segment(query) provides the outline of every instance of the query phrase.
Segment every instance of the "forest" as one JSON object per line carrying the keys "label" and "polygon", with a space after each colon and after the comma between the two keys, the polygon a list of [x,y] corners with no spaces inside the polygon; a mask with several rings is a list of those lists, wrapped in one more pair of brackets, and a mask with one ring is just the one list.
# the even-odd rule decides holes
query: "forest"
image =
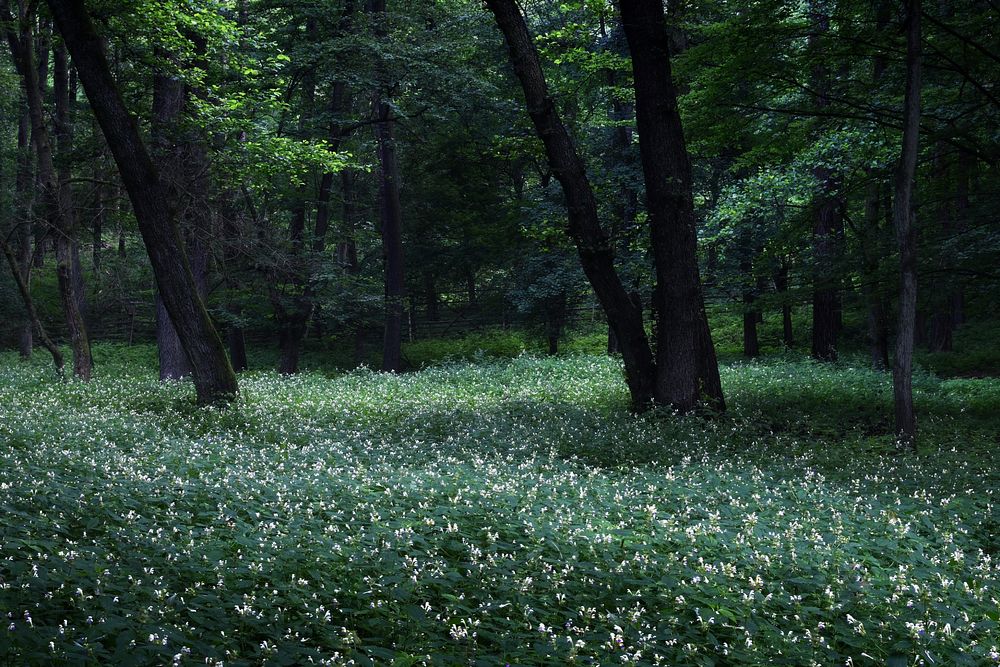
{"label": "forest", "polygon": [[1000,7],[986,0],[0,0],[0,530],[0,663],[12,665],[882,665],[1000,665]]}

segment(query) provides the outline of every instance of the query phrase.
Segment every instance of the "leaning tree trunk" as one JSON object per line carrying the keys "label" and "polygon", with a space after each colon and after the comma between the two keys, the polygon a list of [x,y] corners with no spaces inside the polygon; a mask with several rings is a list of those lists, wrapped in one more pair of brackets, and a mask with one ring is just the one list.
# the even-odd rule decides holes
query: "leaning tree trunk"
{"label": "leaning tree trunk", "polygon": [[64,368],[65,364],[63,356],[59,348],[48,335],[36,311],[29,287],[21,272],[18,260],[9,244],[0,236],[0,249],[5,255],[29,318],[41,343],[51,355],[58,376],[64,379]]}
{"label": "leaning tree trunk", "polygon": [[901,441],[915,448],[916,426],[912,387],[912,365],[917,293],[917,264],[915,231],[913,223],[914,215],[912,200],[918,150],[920,111],[921,61],[920,0],[906,0],[906,79],[904,103],[904,125],[901,155],[896,175],[895,194],[893,205],[893,219],[900,252],[900,300],[895,358],[893,366],[893,383],[896,432]]}
{"label": "leaning tree trunk", "polygon": [[688,412],[704,401],[715,409],[724,409],[724,401],[715,352],[708,326],[697,258],[697,240],[693,202],[691,169],[677,105],[677,92],[672,79],[668,38],[661,0],[621,0],[620,5],[622,22],[631,53],[636,101],[636,115],[656,276],[653,307],[657,317],[655,397],[658,403]]}
{"label": "leaning tree trunk", "polygon": [[593,288],[619,343],[633,408],[637,410],[647,409],[652,401],[655,372],[653,360],[643,322],[641,309],[632,303],[615,269],[613,244],[600,225],[596,203],[583,163],[549,95],[536,48],[515,0],[485,0],[505,38],[514,71],[522,86],[529,115],[544,146],[549,165],[562,188],[566,199],[569,233],[576,246],[584,272]]}
{"label": "leaning tree trunk", "polygon": [[134,119],[126,108],[111,71],[100,39],[82,0],[47,0],[60,32],[74,60],[82,84],[114,158],[131,201],[140,232],[149,256],[158,288],[191,365],[199,402],[208,403],[232,398],[238,391],[237,381],[222,344],[198,291],[177,225],[176,202],[172,201],[154,165]]}

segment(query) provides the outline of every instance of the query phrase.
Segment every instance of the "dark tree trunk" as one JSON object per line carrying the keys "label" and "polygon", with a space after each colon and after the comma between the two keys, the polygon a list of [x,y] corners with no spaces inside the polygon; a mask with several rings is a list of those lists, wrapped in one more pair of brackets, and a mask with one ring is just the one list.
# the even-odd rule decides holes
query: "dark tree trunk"
{"label": "dark tree trunk", "polygon": [[377,101],[375,132],[379,157],[379,210],[385,278],[385,323],[383,345],[382,370],[397,372],[402,370],[402,332],[405,290],[404,281],[402,236],[402,213],[400,199],[399,172],[393,138],[389,104],[383,100]]}
{"label": "dark tree trunk", "polygon": [[[32,263],[32,255],[31,186],[33,178],[29,139],[30,135],[30,119],[25,109],[19,116],[17,141],[18,149],[15,182],[15,208],[17,212],[16,220],[17,258],[21,278],[26,286],[30,286]],[[33,347],[32,319],[26,308],[26,314],[24,320],[18,329],[18,348],[21,359],[30,359]]]}
{"label": "dark tree trunk", "polygon": [[468,302],[471,306],[477,303],[477,295],[476,278],[474,270],[467,265],[464,270],[464,273],[466,285],[466,291]]}
{"label": "dark tree trunk", "polygon": [[916,427],[912,387],[912,363],[917,294],[917,259],[912,196],[918,154],[921,84],[921,37],[920,20],[921,0],[905,0],[906,13],[905,26],[907,44],[906,57],[906,81],[904,105],[904,123],[902,149],[896,176],[893,218],[900,255],[900,302],[893,376],[896,433],[902,442],[915,447]]}
{"label": "dark tree trunk", "polygon": [[[954,229],[956,233],[962,233],[967,227],[967,218],[970,204],[969,195],[969,185],[971,174],[976,165],[976,159],[970,152],[960,149],[956,173],[955,212]],[[956,283],[951,294],[952,312],[952,322],[955,327],[960,326],[966,322],[965,309],[965,295],[964,286],[960,275],[955,275]]]}
{"label": "dark tree trunk", "polygon": [[[837,343],[839,324],[839,301],[836,281],[837,229],[842,221],[842,203],[836,195],[836,185],[827,184],[814,211],[813,244],[812,355],[815,359],[834,362],[837,358]],[[829,177],[821,176],[821,182],[829,182]]]}
{"label": "dark tree trunk", "polygon": [[656,276],[654,307],[657,317],[655,397],[658,403],[688,412],[705,400],[713,409],[725,409],[717,362],[706,315],[697,259],[697,241],[693,203],[691,169],[677,105],[677,93],[672,79],[668,38],[661,0],[622,0],[620,4],[622,21],[631,54],[636,96],[636,115]]}
{"label": "dark tree trunk", "polygon": [[[172,200],[177,202],[183,187],[181,183],[182,175],[189,167],[180,145],[179,126],[184,109],[186,93],[184,81],[169,75],[157,72],[153,79],[153,130],[152,135],[154,155],[160,170],[160,175]],[[162,298],[157,291],[155,298],[155,313],[156,335],[160,380],[178,379],[191,375],[191,367]],[[194,258],[189,255],[192,272],[197,280]],[[182,237],[187,230],[182,229]]]}
{"label": "dark tree trunk", "polygon": [[[38,168],[37,181],[41,190],[46,218],[56,235],[58,291],[72,346],[74,361],[74,375],[85,380],[90,380],[93,364],[88,337],[80,308],[81,298],[76,292],[77,282],[73,274],[74,213],[70,185],[69,163],[64,160],[56,170],[53,154],[53,147],[45,117],[40,79],[31,17],[21,16],[21,34],[14,33],[12,27],[7,27],[7,37],[14,62],[21,77],[31,122],[31,140],[34,146]],[[68,60],[63,47],[56,48],[54,75],[55,95],[55,127],[58,146],[62,153],[68,155],[71,147],[69,95]]]}
{"label": "dark tree trunk", "polygon": [[[843,203],[839,190],[839,184],[827,166],[816,166],[812,172],[820,185],[820,191],[814,202],[812,239],[813,247],[813,277],[811,353],[813,358],[824,361],[833,361],[837,359],[838,336],[842,319],[836,261],[839,254],[839,241],[843,228]],[[812,71],[813,87],[816,92],[815,104],[820,112],[830,105],[829,92],[830,82],[826,64],[819,58]],[[809,13],[815,31],[809,38],[810,46],[829,31],[830,18],[825,9],[812,7]]]}
{"label": "dark tree trunk", "polygon": [[781,299],[782,321],[782,339],[784,347],[788,349],[792,348],[794,344],[794,335],[792,319],[792,309],[790,301],[788,280],[789,268],[787,259],[782,256],[778,270],[775,275],[775,287]]}
{"label": "dark tree trunk", "polygon": [[546,310],[546,334],[548,346],[548,355],[556,355],[558,352],[558,345],[562,335],[563,328],[565,323],[567,310],[567,296],[564,291],[559,294],[549,298]]}
{"label": "dark tree trunk", "polygon": [[231,399],[238,390],[236,377],[226,356],[225,350],[198,292],[177,224],[176,202],[172,200],[154,165],[134,119],[127,111],[109,67],[101,41],[81,0],[47,0],[60,32],[73,58],[82,84],[114,158],[127,191],[149,256],[159,291],[191,365],[199,401],[205,403]]}
{"label": "dark tree trunk", "polygon": [[757,358],[760,354],[760,348],[757,328],[758,320],[758,313],[754,308],[754,302],[755,300],[753,292],[748,290],[743,295],[744,312],[743,313],[743,355],[749,358]]}
{"label": "dark tree trunk", "polygon": [[877,370],[887,370],[889,366],[889,351],[888,318],[880,277],[880,266],[882,255],[882,214],[880,210],[881,195],[879,181],[873,181],[868,187],[865,199],[865,216],[862,243],[863,263],[863,291],[867,304],[867,334],[870,358],[872,367]]}
{"label": "dark tree trunk", "polygon": [[620,344],[633,410],[646,410],[653,397],[655,369],[643,323],[641,310],[631,303],[615,269],[613,245],[600,224],[596,204],[584,165],[559,117],[548,91],[535,46],[517,4],[512,0],[485,0],[505,38],[514,71],[522,86],[528,112],[545,149],[549,165],[562,187],[566,200],[570,235],[577,248],[583,269],[599,300]]}
{"label": "dark tree trunk", "polygon": [[[373,127],[379,163],[378,176],[379,224],[381,237],[384,272],[384,322],[383,349],[381,370],[395,372],[402,370],[402,334],[405,309],[405,294],[402,234],[402,211],[400,199],[400,175],[393,132],[393,124],[390,102],[392,83],[388,80],[383,63],[378,63],[376,76],[378,88],[374,96],[374,116],[376,121]],[[369,10],[376,24],[376,34],[383,38],[387,11],[386,0],[371,0]]]}
{"label": "dark tree trunk", "polygon": [[0,247],[6,258],[26,310],[40,342],[50,354],[59,377],[64,379],[64,369],[65,363],[61,352],[48,335],[37,314],[28,285],[23,278],[19,267],[18,260],[9,244],[0,236]]}
{"label": "dark tree trunk", "polygon": [[439,306],[439,299],[433,272],[429,271],[423,272],[424,291],[426,306],[425,316],[428,321],[438,321],[440,317]]}
{"label": "dark tree trunk", "polygon": [[933,179],[938,187],[938,200],[936,208],[936,215],[943,244],[936,250],[935,263],[943,278],[941,288],[931,292],[932,311],[929,320],[928,350],[932,352],[943,352],[952,350],[953,312],[953,299],[954,289],[952,285],[955,274],[955,262],[950,247],[951,237],[954,233],[954,200],[951,189],[951,172],[947,144],[940,140],[935,143],[933,161]]}
{"label": "dark tree trunk", "polygon": [[232,324],[227,330],[227,339],[231,361],[234,371],[241,372],[247,370],[248,366],[245,338],[243,328]]}

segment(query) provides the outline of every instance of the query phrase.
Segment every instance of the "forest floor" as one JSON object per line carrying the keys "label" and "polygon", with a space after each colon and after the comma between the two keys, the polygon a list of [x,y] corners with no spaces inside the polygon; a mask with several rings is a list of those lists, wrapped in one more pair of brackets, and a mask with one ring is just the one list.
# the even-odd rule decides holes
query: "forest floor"
{"label": "forest floor", "polygon": [[879,665],[980,665],[1000,662],[1000,441],[1000,381],[918,375],[915,382],[921,436],[919,453],[897,451],[891,435],[891,389],[888,377],[845,363],[827,366],[789,357],[723,368],[729,411],[715,418],[629,414],[619,362],[586,355],[445,364],[394,377],[363,370],[332,377],[312,373],[290,378],[255,371],[242,375],[239,401],[227,409],[196,408],[189,383],[158,383],[152,366],[99,345],[99,378],[90,383],[57,383],[41,358],[29,365],[0,354],[0,615],[0,664],[182,664],[450,664]]}

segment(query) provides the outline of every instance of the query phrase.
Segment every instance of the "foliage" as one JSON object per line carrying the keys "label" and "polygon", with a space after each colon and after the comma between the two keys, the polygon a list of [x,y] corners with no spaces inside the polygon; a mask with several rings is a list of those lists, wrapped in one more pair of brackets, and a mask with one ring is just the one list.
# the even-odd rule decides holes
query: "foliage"
{"label": "foliage", "polygon": [[42,363],[20,364],[8,353],[0,361],[0,609],[6,616],[0,660],[21,664],[122,663],[424,664],[775,664],[993,664],[1000,658],[996,587],[1000,584],[995,439],[999,393],[995,381],[916,378],[918,406],[926,417],[921,454],[895,455],[885,421],[891,398],[886,376],[858,368],[787,360],[724,369],[731,413],[711,421],[667,415],[629,416],[617,362],[589,356],[445,365],[402,376],[360,370],[332,380],[308,373],[290,379],[256,371],[243,376],[241,398],[228,410],[195,408],[189,384],[157,382],[145,351],[133,359],[107,348],[99,352],[107,372],[91,383],[55,383]]}

